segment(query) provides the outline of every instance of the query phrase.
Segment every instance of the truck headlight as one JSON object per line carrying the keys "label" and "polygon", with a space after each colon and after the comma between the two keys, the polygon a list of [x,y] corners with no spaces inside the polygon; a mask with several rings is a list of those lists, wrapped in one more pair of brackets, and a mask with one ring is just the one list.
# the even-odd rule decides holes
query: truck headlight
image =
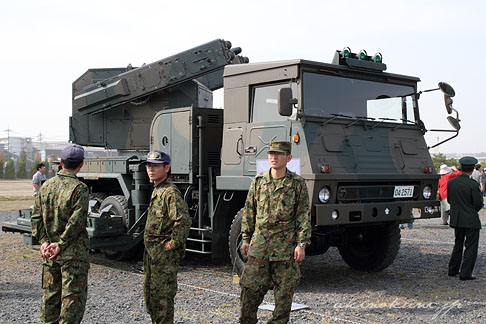
{"label": "truck headlight", "polygon": [[422,192],[424,200],[425,199],[430,199],[430,198],[432,194],[432,190],[431,186],[427,185],[423,188],[423,192]]}
{"label": "truck headlight", "polygon": [[328,202],[330,198],[330,191],[328,187],[323,187],[319,192],[318,198],[320,202],[324,204]]}

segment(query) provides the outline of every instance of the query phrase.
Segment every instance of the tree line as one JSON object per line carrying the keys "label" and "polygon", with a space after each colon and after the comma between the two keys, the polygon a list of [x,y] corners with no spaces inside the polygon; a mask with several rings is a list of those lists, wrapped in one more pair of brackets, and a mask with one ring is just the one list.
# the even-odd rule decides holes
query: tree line
{"label": "tree line", "polygon": [[[455,167],[460,168],[459,159],[451,158],[447,158],[443,153],[433,154],[432,157],[433,163],[436,169],[437,173],[438,173],[442,164],[445,164],[450,167],[453,166],[457,166]],[[480,159],[479,163],[483,169],[486,167],[486,161]]]}
{"label": "tree line", "polygon": [[[50,177],[51,173],[49,166],[49,162],[47,158],[43,161],[42,160],[39,152],[36,153],[32,166],[28,167],[27,154],[22,151],[19,157],[15,160],[11,158],[7,160],[4,153],[0,153],[0,179],[31,179],[33,175],[37,172],[37,165],[40,163],[44,163],[46,167],[46,177]],[[57,156],[53,155],[51,157],[51,161],[57,160]]]}

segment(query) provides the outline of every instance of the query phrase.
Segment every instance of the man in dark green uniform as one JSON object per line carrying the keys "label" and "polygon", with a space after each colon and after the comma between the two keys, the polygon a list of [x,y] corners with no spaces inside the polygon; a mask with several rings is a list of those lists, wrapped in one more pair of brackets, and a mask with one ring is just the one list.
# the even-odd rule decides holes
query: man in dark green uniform
{"label": "man in dark green uniform", "polygon": [[43,259],[42,285],[43,291],[43,297],[41,309],[41,324],[71,324],[80,323],[84,314],[87,295],[87,284],[89,264],[88,255],[88,235],[86,230],[89,193],[88,186],[75,177],[83,165],[84,155],[84,150],[80,145],[72,144],[64,148],[61,154],[61,169],[56,176],[46,181],[36,196],[34,208],[31,219],[32,235],[41,243],[41,255]]}
{"label": "man in dark green uniform", "polygon": [[189,216],[188,207],[177,187],[167,181],[170,171],[170,156],[158,150],[149,152],[145,163],[148,175],[154,186],[148,211],[144,236],[145,251],[144,256],[144,296],[147,310],[154,324],[173,324],[174,310],[174,300],[177,290],[177,275],[179,264],[185,253],[185,245],[190,229],[191,221]]}
{"label": "man in dark green uniform", "polygon": [[241,252],[249,257],[240,281],[241,291],[241,305],[240,324],[257,324],[257,311],[267,291],[274,286],[275,308],[272,318],[268,323],[288,323],[294,291],[300,280],[300,271],[299,264],[305,257],[305,251],[306,245],[310,244],[311,229],[308,192],[304,179],[286,168],[287,164],[291,159],[291,142],[271,142],[268,152],[268,159],[270,166],[270,170],[258,174],[252,182],[245,204],[241,228],[243,242]]}
{"label": "man in dark green uniform", "polygon": [[478,182],[474,181],[470,177],[478,160],[473,157],[464,157],[459,160],[461,167],[461,175],[449,181],[447,187],[447,198],[450,205],[450,226],[454,228],[455,232],[455,243],[449,264],[448,275],[453,277],[460,273],[460,280],[472,280],[476,278],[472,275],[477,256],[481,224],[478,212],[483,207],[483,202],[481,193]]}

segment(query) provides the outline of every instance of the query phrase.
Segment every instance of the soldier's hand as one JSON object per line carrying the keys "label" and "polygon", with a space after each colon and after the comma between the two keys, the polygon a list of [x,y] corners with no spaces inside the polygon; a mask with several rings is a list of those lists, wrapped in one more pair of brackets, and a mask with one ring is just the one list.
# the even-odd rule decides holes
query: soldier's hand
{"label": "soldier's hand", "polygon": [[47,248],[49,255],[50,253],[49,260],[50,260],[54,259],[59,253],[61,249],[60,248],[58,245],[58,243],[51,243]]}
{"label": "soldier's hand", "polygon": [[41,256],[42,257],[47,258],[51,255],[46,252],[48,252],[47,247],[49,246],[49,242],[46,242],[42,244],[40,248]]}
{"label": "soldier's hand", "polygon": [[305,249],[299,246],[297,246],[294,251],[294,259],[296,262],[300,262],[304,260],[305,256]]}
{"label": "soldier's hand", "polygon": [[164,243],[164,247],[166,251],[170,251],[172,248],[170,244],[170,241],[165,241]]}
{"label": "soldier's hand", "polygon": [[249,247],[249,243],[243,243],[241,246],[241,253],[246,256],[247,256],[248,251]]}

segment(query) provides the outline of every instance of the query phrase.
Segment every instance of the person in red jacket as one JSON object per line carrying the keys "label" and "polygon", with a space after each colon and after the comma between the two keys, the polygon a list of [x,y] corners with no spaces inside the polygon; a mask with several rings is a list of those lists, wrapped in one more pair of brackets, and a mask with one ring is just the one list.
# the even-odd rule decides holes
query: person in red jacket
{"label": "person in red jacket", "polygon": [[449,180],[454,178],[460,175],[461,173],[455,166],[449,167],[445,164],[440,165],[440,172],[439,172],[441,176],[439,180],[439,187],[438,192],[440,201],[441,209],[442,225],[448,225],[450,206],[447,199],[447,184]]}

